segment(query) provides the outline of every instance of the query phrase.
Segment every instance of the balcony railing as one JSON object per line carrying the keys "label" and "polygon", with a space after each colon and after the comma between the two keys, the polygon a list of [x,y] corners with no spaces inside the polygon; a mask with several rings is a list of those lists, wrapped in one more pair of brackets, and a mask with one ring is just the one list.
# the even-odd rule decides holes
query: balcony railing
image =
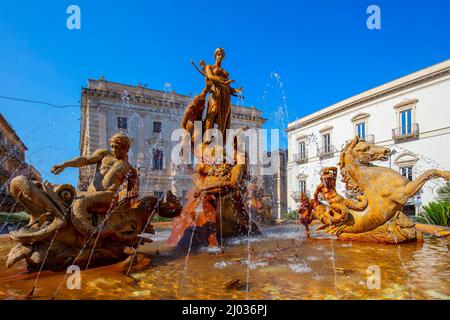
{"label": "balcony railing", "polygon": [[392,129],[392,137],[394,140],[398,140],[412,138],[417,137],[419,134],[419,126],[417,123],[413,123],[410,127],[401,127]]}
{"label": "balcony railing", "polygon": [[191,175],[193,171],[193,166],[191,165],[186,165],[188,164],[184,165],[174,166],[172,169],[172,174],[173,174],[175,178],[180,177],[190,176]]}
{"label": "balcony railing", "polygon": [[[361,139],[359,140],[362,140],[370,144],[374,144],[375,142],[375,136],[373,134],[370,134],[366,135],[364,139],[359,138]],[[346,144],[348,144],[353,140],[351,139],[347,140],[346,139]]]}
{"label": "balcony railing", "polygon": [[298,153],[293,155],[294,159],[295,162],[300,163],[306,163],[308,160],[308,156],[306,152],[304,153]]}
{"label": "balcony railing", "polygon": [[5,169],[1,167],[0,168],[0,177],[8,178],[10,175],[10,173]]}
{"label": "balcony railing", "polygon": [[332,157],[336,151],[336,149],[334,145],[330,145],[328,146],[324,146],[320,148],[318,155],[321,158]]}
{"label": "balcony railing", "polygon": [[373,134],[369,134],[367,135],[366,135],[364,140],[368,143],[370,144],[374,144],[375,142],[375,136]]}

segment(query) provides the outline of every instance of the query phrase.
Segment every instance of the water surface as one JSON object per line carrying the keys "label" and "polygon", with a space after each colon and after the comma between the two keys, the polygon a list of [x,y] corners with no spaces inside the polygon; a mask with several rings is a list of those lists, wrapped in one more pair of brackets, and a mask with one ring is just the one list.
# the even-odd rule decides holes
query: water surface
{"label": "water surface", "polygon": [[[107,266],[82,272],[80,290],[68,290],[65,284],[64,273],[43,272],[40,276],[33,297],[35,299],[48,299],[54,296],[59,284],[63,283],[55,299],[450,299],[450,285],[449,242],[441,239],[426,237],[423,243],[403,244],[399,246],[369,243],[345,242],[327,238],[306,240],[302,225],[286,225],[262,229],[264,235],[257,237],[231,239],[222,252],[214,249],[191,252],[188,257],[164,245],[170,231],[160,229],[154,237],[156,241],[141,248],[152,260],[151,264],[142,271],[129,273],[129,278]],[[9,269],[5,268],[6,255],[14,244],[2,238],[0,242],[0,299],[22,299],[29,293],[37,274],[24,275],[25,265],[21,263]],[[378,282],[371,281],[374,269],[380,271],[380,288],[371,288]]]}

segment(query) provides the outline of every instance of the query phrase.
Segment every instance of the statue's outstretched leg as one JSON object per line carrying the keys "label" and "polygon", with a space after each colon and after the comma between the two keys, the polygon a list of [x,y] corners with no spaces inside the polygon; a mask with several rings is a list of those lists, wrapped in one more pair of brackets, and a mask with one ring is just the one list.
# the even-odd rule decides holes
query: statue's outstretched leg
{"label": "statue's outstretched leg", "polygon": [[401,198],[399,203],[406,203],[406,201],[419,191],[428,180],[438,178],[442,178],[450,181],[450,171],[443,171],[435,169],[432,169],[425,172],[418,177],[412,181],[408,182],[405,186],[402,192],[398,192],[398,194]]}
{"label": "statue's outstretched leg", "polygon": [[211,135],[212,133],[213,132],[209,131],[213,129],[217,119],[218,110],[216,105],[210,102],[208,106],[208,107],[204,123],[205,124],[204,128],[205,132],[204,143],[207,144],[211,143],[211,139],[212,139]]}

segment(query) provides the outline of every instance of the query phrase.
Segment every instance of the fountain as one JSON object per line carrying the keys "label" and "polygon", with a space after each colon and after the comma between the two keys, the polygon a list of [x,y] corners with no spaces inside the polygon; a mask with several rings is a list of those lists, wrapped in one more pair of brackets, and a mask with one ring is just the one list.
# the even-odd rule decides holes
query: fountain
{"label": "fountain", "polygon": [[[201,68],[195,67],[205,78],[206,85],[200,94],[195,97],[186,110],[180,127],[187,132],[182,143],[187,143],[199,163],[192,177],[194,188],[188,195],[188,201],[179,217],[174,220],[173,231],[168,241],[170,245],[177,245],[190,251],[192,246],[196,247],[204,245],[211,246],[218,246],[224,239],[241,235],[246,235],[251,229],[251,234],[258,234],[259,230],[255,223],[251,221],[245,207],[243,184],[243,180],[247,173],[247,166],[237,151],[237,134],[233,137],[234,152],[233,159],[227,159],[222,144],[226,145],[227,132],[231,127],[231,96],[241,94],[242,88],[234,89],[229,85],[235,81],[229,79],[229,75],[222,67],[222,62],[225,56],[225,52],[221,47],[214,52],[215,60],[215,65],[206,65],[204,61],[200,61]],[[201,121],[201,130],[195,130],[195,122]],[[201,118],[207,103],[206,117]],[[215,128],[217,135],[212,136]],[[195,143],[199,139],[203,140],[199,143]]]}
{"label": "fountain", "polygon": [[44,269],[61,270],[71,265],[88,268],[90,264],[97,265],[117,261],[125,258],[130,254],[140,241],[139,235],[143,232],[152,232],[151,226],[148,222],[157,213],[162,216],[173,217],[180,213],[181,207],[174,196],[168,193],[166,203],[154,197],[139,198],[137,193],[138,187],[137,172],[126,159],[131,142],[129,138],[121,133],[117,133],[110,140],[112,151],[101,148],[89,156],[81,157],[53,166],[52,173],[58,174],[68,167],[81,167],[89,165],[96,165],[96,172],[87,192],[76,191],[74,187],[68,184],[58,185],[30,181],[24,176],[15,177],[10,184],[10,192],[27,210],[31,216],[29,224],[17,230],[10,232],[10,238],[20,243],[8,253],[6,264],[8,268],[25,258],[28,270],[35,271]]}
{"label": "fountain", "polygon": [[[414,180],[410,181],[392,169],[373,165],[372,161],[385,161],[389,159],[390,152],[388,148],[376,146],[356,137],[346,145],[341,152],[339,165],[343,181],[347,189],[355,194],[354,199],[346,199],[336,192],[336,183],[337,171],[336,167],[323,168],[321,172],[321,183],[315,191],[314,198],[310,200],[303,193],[300,205],[301,222],[306,226],[310,224],[314,215],[324,225],[318,229],[344,240],[375,241],[389,243],[400,243],[414,241],[422,238],[421,233],[416,231],[414,222],[405,215],[401,210],[408,200],[421,189],[428,180],[438,178],[450,179],[450,172],[435,169],[429,170]],[[319,194],[327,201],[327,205],[319,201]]]}
{"label": "fountain", "polygon": [[[450,172],[431,170],[410,183],[391,169],[373,166],[372,161],[388,159],[389,150],[355,138],[343,148],[339,167],[325,167],[320,161],[321,181],[312,200],[302,193],[299,212],[305,229],[298,223],[273,225],[271,198],[259,189],[256,177],[249,174],[245,155],[238,152],[238,136],[245,128],[230,137],[223,134],[230,128],[231,95],[241,95],[242,89],[232,89],[228,73],[221,67],[225,52],[220,48],[215,51],[215,65],[207,65],[202,61],[197,69],[205,77],[206,85],[186,109],[181,125],[184,130],[182,157],[186,150],[194,154],[195,164],[192,177],[194,186],[187,196],[187,202],[182,208],[175,196],[168,192],[165,199],[149,196],[141,198],[137,193],[139,182],[136,171],[127,160],[131,140],[120,132],[111,138],[111,150],[97,150],[92,155],[80,157],[52,167],[52,173],[58,174],[67,168],[96,165],[95,175],[86,193],[70,185],[32,182],[22,175],[8,181],[10,193],[26,208],[31,217],[29,224],[10,233],[11,240],[0,237],[0,298],[89,299],[449,299],[450,286],[448,282],[448,241],[419,234],[414,223],[400,211],[409,197],[420,189],[427,180],[439,177],[450,179]],[[69,273],[60,272],[75,265],[83,268],[81,291],[66,285]],[[339,169],[348,190],[355,194],[349,199],[339,195],[335,188]],[[151,224],[155,214],[173,219],[171,228],[165,224]],[[373,287],[371,270],[380,270],[381,286]],[[286,98],[283,93],[283,107],[279,115],[286,115]],[[231,155],[224,152],[227,141],[233,151]],[[157,234],[151,241],[146,233]],[[318,146],[316,138],[311,135],[310,140]],[[124,107],[129,107],[124,93]],[[275,80],[280,81],[279,74],[274,74]]]}

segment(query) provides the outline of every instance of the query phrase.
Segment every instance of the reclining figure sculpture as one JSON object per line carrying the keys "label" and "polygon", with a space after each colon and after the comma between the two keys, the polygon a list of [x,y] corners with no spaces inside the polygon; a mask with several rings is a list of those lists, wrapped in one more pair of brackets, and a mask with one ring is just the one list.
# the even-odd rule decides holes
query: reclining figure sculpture
{"label": "reclining figure sculpture", "polygon": [[91,155],[79,157],[52,167],[51,173],[58,174],[68,167],[80,167],[96,165],[94,176],[86,192],[77,192],[73,186],[67,184],[59,185],[29,181],[25,176],[18,176],[10,182],[10,192],[27,210],[30,215],[30,223],[23,228],[10,232],[10,237],[20,243],[10,251],[6,264],[8,268],[25,258],[29,271],[44,269],[59,270],[73,264],[84,267],[90,263],[95,265],[117,261],[127,257],[127,253],[132,252],[143,240],[138,236],[144,232],[152,233],[151,219],[156,213],[165,217],[174,217],[180,214],[181,208],[177,198],[168,191],[166,202],[151,196],[138,199],[138,179],[137,172],[128,161],[128,151],[132,141],[125,135],[117,132],[110,140],[111,150],[99,149]]}
{"label": "reclining figure sculpture", "polygon": [[[301,221],[306,227],[310,224],[314,215],[323,225],[319,229],[336,236],[340,239],[347,240],[372,241],[388,243],[398,243],[415,241],[422,238],[420,232],[416,231],[415,224],[402,210],[407,201],[418,192],[428,180],[438,178],[450,180],[450,172],[433,169],[427,171],[411,182],[399,173],[389,168],[373,165],[372,161],[385,161],[389,159],[390,152],[389,148],[373,145],[356,137],[341,150],[339,168],[347,190],[356,194],[354,199],[346,199],[336,192],[337,168],[333,167],[322,169],[321,183],[318,187],[312,200],[302,194],[300,201],[300,211]],[[326,200],[326,204],[319,201],[319,193]]]}

